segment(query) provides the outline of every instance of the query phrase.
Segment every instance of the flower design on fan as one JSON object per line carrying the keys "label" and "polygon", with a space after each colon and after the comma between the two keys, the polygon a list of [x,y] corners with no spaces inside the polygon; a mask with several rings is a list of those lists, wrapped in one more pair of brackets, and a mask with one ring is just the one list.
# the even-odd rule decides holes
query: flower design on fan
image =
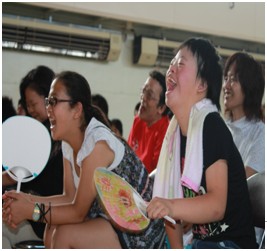
{"label": "flower design on fan", "polygon": [[132,198],[129,192],[125,191],[127,190],[120,189],[118,193],[119,195],[119,199],[120,203],[121,203],[127,208],[132,206]]}
{"label": "flower design on fan", "polygon": [[108,192],[112,190],[112,185],[110,179],[112,178],[104,177],[100,177],[100,181],[99,183],[101,184],[102,188],[103,191],[107,191]]}

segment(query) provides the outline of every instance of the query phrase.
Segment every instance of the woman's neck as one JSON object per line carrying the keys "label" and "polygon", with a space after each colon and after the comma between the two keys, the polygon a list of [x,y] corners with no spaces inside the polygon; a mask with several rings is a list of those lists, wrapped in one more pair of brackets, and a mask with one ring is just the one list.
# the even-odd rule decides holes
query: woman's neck
{"label": "woman's neck", "polygon": [[75,133],[69,134],[68,140],[65,141],[72,147],[74,154],[76,154],[77,155],[79,151],[80,150],[83,143],[84,139],[85,132],[83,132],[79,130],[79,132],[76,131]]}
{"label": "woman's neck", "polygon": [[181,130],[183,136],[187,136],[188,127],[189,123],[189,119],[191,110],[191,107],[185,108],[184,107],[181,109],[177,109],[177,111],[173,112],[176,119],[178,123]]}
{"label": "woman's neck", "polygon": [[243,107],[241,108],[242,107],[235,109],[231,111],[231,120],[234,121],[238,120],[245,116],[245,111],[244,113]]}

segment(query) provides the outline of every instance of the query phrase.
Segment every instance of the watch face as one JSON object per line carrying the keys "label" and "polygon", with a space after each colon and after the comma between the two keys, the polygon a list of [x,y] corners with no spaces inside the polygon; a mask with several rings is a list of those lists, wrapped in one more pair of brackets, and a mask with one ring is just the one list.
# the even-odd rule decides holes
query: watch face
{"label": "watch face", "polygon": [[40,209],[38,205],[38,203],[35,203],[34,211],[33,212],[32,217],[33,221],[38,221],[40,218]]}

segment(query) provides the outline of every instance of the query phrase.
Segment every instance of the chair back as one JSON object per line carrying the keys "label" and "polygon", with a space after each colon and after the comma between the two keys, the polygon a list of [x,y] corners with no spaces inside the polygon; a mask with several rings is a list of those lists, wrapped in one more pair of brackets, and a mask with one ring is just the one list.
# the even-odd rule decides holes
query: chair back
{"label": "chair back", "polygon": [[256,173],[247,179],[248,186],[251,203],[252,204],[253,218],[254,225],[255,227],[259,227],[265,229],[265,173],[261,174],[262,173]]}

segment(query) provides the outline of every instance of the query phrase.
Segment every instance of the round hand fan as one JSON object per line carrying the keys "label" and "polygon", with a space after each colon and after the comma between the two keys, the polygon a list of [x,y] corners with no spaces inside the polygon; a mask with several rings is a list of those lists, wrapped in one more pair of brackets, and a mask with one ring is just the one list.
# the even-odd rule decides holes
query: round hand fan
{"label": "round hand fan", "polygon": [[[108,170],[105,168],[97,168],[94,173],[94,180],[99,199],[102,205],[109,216],[113,224],[121,229],[125,231],[135,232],[139,232],[144,230],[149,226],[150,220],[146,215],[146,210],[147,204],[134,188],[127,182],[124,179],[113,172]],[[168,220],[174,224],[177,223],[171,218],[165,215],[164,219]]]}
{"label": "round hand fan", "polygon": [[5,121],[2,126],[2,163],[3,167],[12,178],[17,181],[17,192],[20,191],[21,182],[27,182],[37,177],[42,171],[48,161],[51,149],[51,141],[49,133],[43,124],[35,119],[25,116],[13,116]]}
{"label": "round hand fan", "polygon": [[94,180],[96,188],[101,204],[104,208],[111,220],[114,225],[125,231],[135,232],[139,232],[147,228],[150,222],[150,221],[138,206],[134,198],[134,194],[142,199],[141,197],[131,185],[119,176],[113,172],[109,171],[105,168],[97,168],[94,173]]}

